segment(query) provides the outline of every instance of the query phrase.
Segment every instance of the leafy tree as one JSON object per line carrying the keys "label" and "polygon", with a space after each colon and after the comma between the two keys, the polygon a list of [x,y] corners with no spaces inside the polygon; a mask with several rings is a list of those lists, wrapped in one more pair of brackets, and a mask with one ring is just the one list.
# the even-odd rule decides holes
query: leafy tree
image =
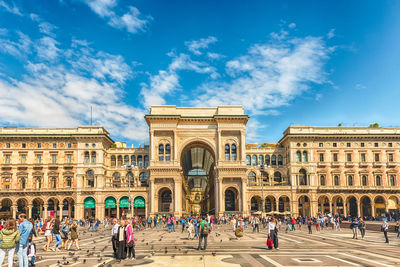
{"label": "leafy tree", "polygon": [[379,128],[379,123],[372,123],[374,124],[370,124],[369,127],[370,128]]}

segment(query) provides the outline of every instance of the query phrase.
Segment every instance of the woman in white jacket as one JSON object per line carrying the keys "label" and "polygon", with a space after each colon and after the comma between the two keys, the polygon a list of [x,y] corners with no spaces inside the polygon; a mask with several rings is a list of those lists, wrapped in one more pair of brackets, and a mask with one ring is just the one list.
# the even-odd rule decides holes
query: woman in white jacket
{"label": "woman in white jacket", "polygon": [[274,217],[272,217],[269,222],[268,225],[268,232],[274,244],[274,248],[278,250],[279,250],[278,245],[278,227],[276,221]]}

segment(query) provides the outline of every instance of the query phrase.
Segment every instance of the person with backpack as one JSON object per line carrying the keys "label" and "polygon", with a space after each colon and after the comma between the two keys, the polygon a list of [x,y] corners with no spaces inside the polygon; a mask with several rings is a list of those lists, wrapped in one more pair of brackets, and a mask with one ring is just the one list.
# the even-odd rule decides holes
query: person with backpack
{"label": "person with backpack", "polygon": [[18,229],[17,228],[16,223],[14,219],[9,219],[6,223],[4,227],[0,232],[0,265],[1,267],[3,263],[5,258],[6,252],[8,253],[8,267],[13,267],[13,258],[17,244],[20,240],[20,233]]}
{"label": "person with backpack", "polygon": [[366,225],[365,221],[361,218],[360,218],[358,226],[361,234],[361,239],[364,239],[366,229]]}
{"label": "person with backpack", "polygon": [[358,223],[356,219],[357,218],[353,218],[353,219],[350,225],[350,229],[352,229],[353,235],[353,239],[358,239]]}
{"label": "person with backpack", "polygon": [[18,257],[19,267],[28,267],[28,265],[27,248],[29,243],[28,240],[30,235],[33,228],[33,226],[31,222],[27,220],[26,214],[22,213],[18,216],[19,220],[19,224],[18,229],[20,233],[20,239],[17,248],[17,253]]}
{"label": "person with backpack", "polygon": [[[207,241],[208,235],[210,231],[210,227],[208,222],[205,219],[205,217],[203,217],[199,224],[199,230],[200,234],[199,239],[199,244],[197,250],[203,249],[201,250],[206,250],[207,245]],[[204,238],[204,246],[205,247],[201,248],[202,241]]]}
{"label": "person with backpack", "polygon": [[307,225],[309,232],[309,234],[312,234],[312,228],[313,222],[311,218],[310,217],[307,221]]}
{"label": "person with backpack", "polygon": [[389,225],[386,219],[384,219],[384,221],[381,227],[381,230],[384,234],[385,239],[385,243],[389,243],[388,235],[387,234]]}

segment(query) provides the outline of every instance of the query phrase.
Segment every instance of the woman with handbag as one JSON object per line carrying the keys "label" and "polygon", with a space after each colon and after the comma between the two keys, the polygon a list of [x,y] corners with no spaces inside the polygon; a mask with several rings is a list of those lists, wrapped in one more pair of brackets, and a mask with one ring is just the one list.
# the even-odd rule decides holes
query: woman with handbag
{"label": "woman with handbag", "polygon": [[78,239],[78,233],[77,231],[78,225],[76,220],[73,220],[70,227],[70,233],[71,239],[70,243],[68,247],[68,249],[69,251],[73,244],[75,244],[76,249],[79,250],[80,250]]}
{"label": "woman with handbag", "polygon": [[135,260],[135,239],[133,233],[133,229],[132,224],[127,221],[127,226],[125,227],[126,235],[126,242],[127,258]]}
{"label": "woman with handbag", "polygon": [[48,242],[44,245],[43,249],[47,252],[51,251],[50,248],[50,246],[52,242],[52,237],[53,223],[54,218],[50,217],[46,220],[46,221],[43,226],[45,231],[44,236],[46,237],[47,241]]}
{"label": "woman with handbag", "polygon": [[68,238],[69,228],[68,219],[69,218],[65,217],[64,221],[61,226],[60,233],[60,235],[62,240],[61,249],[63,249],[67,250]]}
{"label": "woman with handbag", "polygon": [[269,222],[268,225],[268,232],[274,244],[275,249],[279,250],[278,245],[278,230],[275,218],[273,217],[272,217]]}

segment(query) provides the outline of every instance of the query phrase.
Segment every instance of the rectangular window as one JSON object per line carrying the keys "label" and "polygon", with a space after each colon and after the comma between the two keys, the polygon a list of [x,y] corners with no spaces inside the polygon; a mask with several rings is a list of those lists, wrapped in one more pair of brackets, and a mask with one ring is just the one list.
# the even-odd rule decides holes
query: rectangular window
{"label": "rectangular window", "polygon": [[347,155],[347,162],[351,162],[352,160],[352,155],[353,154],[349,153]]}
{"label": "rectangular window", "polygon": [[38,143],[37,146],[39,148],[43,147],[42,146],[41,143]]}
{"label": "rectangular window", "polygon": [[25,154],[21,155],[21,163],[24,164],[26,163],[26,159],[27,159]]}
{"label": "rectangular window", "polygon": [[325,154],[321,153],[320,152],[319,157],[320,162],[324,162],[324,155]]}
{"label": "rectangular window", "polygon": [[51,155],[52,159],[52,163],[54,164],[57,163],[57,155],[53,154],[55,155]]}
{"label": "rectangular window", "polygon": [[10,164],[11,162],[11,155],[5,155],[5,164]]}
{"label": "rectangular window", "polygon": [[36,155],[36,162],[37,164],[41,164],[42,162],[42,155]]}
{"label": "rectangular window", "polygon": [[67,154],[67,163],[72,163],[72,154]]}
{"label": "rectangular window", "polygon": [[323,147],[323,143],[319,143],[319,147]]}
{"label": "rectangular window", "polygon": [[366,154],[365,153],[361,153],[361,162],[366,162]]}
{"label": "rectangular window", "polygon": [[388,143],[388,146],[391,147],[393,146],[392,143]]}
{"label": "rectangular window", "polygon": [[71,148],[72,146],[72,144],[70,143],[68,143],[68,148]]}
{"label": "rectangular window", "polygon": [[333,143],[333,147],[337,147],[337,143]]}
{"label": "rectangular window", "polygon": [[57,148],[57,144],[55,143],[53,143],[53,148]]}
{"label": "rectangular window", "polygon": [[393,162],[394,160],[393,153],[389,153],[388,156],[388,158],[389,162]]}
{"label": "rectangular window", "polygon": [[338,162],[338,155],[339,154],[335,153],[333,155],[333,160],[334,162]]}
{"label": "rectangular window", "polygon": [[375,156],[375,162],[379,162],[380,160],[380,158],[379,153],[375,153],[374,158]]}
{"label": "rectangular window", "polygon": [[374,146],[377,147],[378,147],[378,143],[374,143]]}
{"label": "rectangular window", "polygon": [[26,143],[22,143],[22,148],[26,148]]}
{"label": "rectangular window", "polygon": [[351,143],[347,143],[347,147],[351,147]]}
{"label": "rectangular window", "polygon": [[360,145],[361,147],[365,147],[365,143],[361,143]]}
{"label": "rectangular window", "polygon": [[6,148],[10,148],[10,143],[6,143]]}

